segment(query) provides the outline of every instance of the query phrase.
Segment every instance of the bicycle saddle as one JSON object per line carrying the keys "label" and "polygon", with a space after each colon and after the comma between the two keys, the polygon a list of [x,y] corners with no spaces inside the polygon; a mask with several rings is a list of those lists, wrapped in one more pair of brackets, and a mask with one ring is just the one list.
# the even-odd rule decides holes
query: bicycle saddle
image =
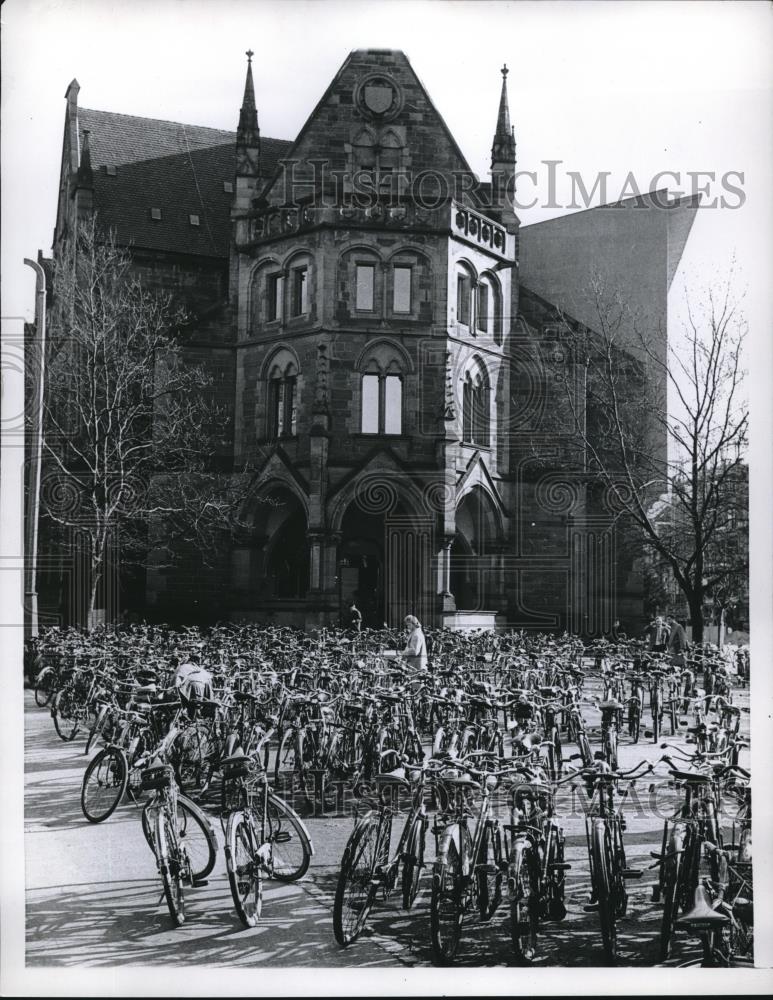
{"label": "bicycle saddle", "polygon": [[440,779],[444,784],[451,785],[458,787],[466,787],[480,789],[480,783],[473,778],[469,773],[460,773],[455,769],[448,770],[440,773]]}
{"label": "bicycle saddle", "polygon": [[670,773],[674,779],[697,785],[705,785],[711,780],[710,777],[704,774],[692,772],[686,772],[675,770],[671,770]]}
{"label": "bicycle saddle", "polygon": [[400,767],[390,772],[378,773],[375,777],[376,782],[382,786],[398,785],[410,787],[410,784],[406,777],[406,773],[404,767]]}
{"label": "bicycle saddle", "polygon": [[615,700],[607,700],[599,703],[599,708],[603,711],[616,711],[622,709],[623,705],[619,702]]}
{"label": "bicycle saddle", "polygon": [[517,739],[516,742],[523,746],[528,750],[534,749],[541,745],[542,741],[542,736],[537,733],[529,733]]}

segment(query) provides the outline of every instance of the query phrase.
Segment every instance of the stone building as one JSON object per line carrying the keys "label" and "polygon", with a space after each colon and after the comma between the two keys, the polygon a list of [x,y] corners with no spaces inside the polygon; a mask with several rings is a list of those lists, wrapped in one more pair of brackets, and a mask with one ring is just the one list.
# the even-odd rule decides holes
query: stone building
{"label": "stone building", "polygon": [[250,60],[236,133],[79,108],[77,80],[68,87],[55,253],[76,219],[92,212],[130,248],[135,266],[149,286],[173,289],[197,318],[195,353],[214,369],[232,413],[230,468],[255,470],[243,516],[246,527],[206,574],[190,552],[174,570],[148,566],[136,611],[165,620],[224,618],[303,624],[334,623],[353,597],[370,623],[397,622],[410,611],[431,625],[569,628],[591,634],[605,631],[623,606],[636,614],[638,592],[626,559],[615,551],[611,518],[588,503],[579,455],[553,374],[561,358],[557,317],[593,327],[583,290],[590,266],[609,267],[625,293],[659,321],[665,317],[666,295],[694,216],[693,202],[599,209],[521,229],[511,198],[517,168],[504,68],[499,108],[492,108],[491,180],[480,183],[403,52],[371,49],[351,52],[293,142],[261,137]]}

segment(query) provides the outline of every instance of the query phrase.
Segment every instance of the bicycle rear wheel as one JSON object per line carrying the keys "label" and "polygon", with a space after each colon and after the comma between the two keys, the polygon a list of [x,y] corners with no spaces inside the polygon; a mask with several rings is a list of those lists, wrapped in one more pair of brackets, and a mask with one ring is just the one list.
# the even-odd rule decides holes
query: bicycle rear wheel
{"label": "bicycle rear wheel", "polygon": [[229,816],[226,837],[226,862],[230,888],[236,911],[242,923],[248,927],[255,927],[259,920],[262,910],[262,898],[263,868],[253,830],[243,811],[236,811]]}
{"label": "bicycle rear wheel", "polygon": [[278,880],[287,882],[300,880],[308,871],[313,850],[311,839],[301,819],[289,805],[273,793],[269,793],[267,805],[267,838],[271,844],[271,876]]}
{"label": "bicycle rear wheel", "polygon": [[336,941],[344,948],[356,940],[364,927],[375,897],[377,885],[374,874],[379,855],[378,833],[379,825],[379,813],[372,812],[367,814],[353,832],[344,852],[336,890],[333,913],[333,928]]}
{"label": "bicycle rear wheel", "polygon": [[593,827],[591,844],[593,859],[593,890],[598,909],[603,947],[608,964],[615,965],[617,958],[617,940],[616,917],[617,904],[614,898],[611,867],[612,863],[611,851],[608,840],[606,823],[602,820],[596,820]]}
{"label": "bicycle rear wheel", "polygon": [[[457,954],[463,926],[464,908],[463,866],[461,837],[458,825],[454,825],[453,829],[447,831],[445,849],[441,852],[442,860],[434,863],[430,915],[431,957],[433,964],[444,966],[452,964]],[[469,851],[469,835],[465,829],[467,847]]]}
{"label": "bicycle rear wheel", "polygon": [[56,680],[54,672],[51,668],[45,668],[38,676],[36,680],[34,694],[36,704],[40,707],[45,707],[51,700],[54,694]]}
{"label": "bicycle rear wheel", "polygon": [[123,798],[128,784],[128,766],[123,752],[116,748],[110,747],[102,750],[91,760],[84,774],[81,793],[81,806],[84,816],[89,822],[98,823],[109,818]]}
{"label": "bicycle rear wheel", "polygon": [[510,910],[510,933],[516,960],[527,965],[535,959],[537,950],[538,912],[538,888],[539,882],[538,863],[530,844],[515,845],[513,859],[510,864],[509,875]]}
{"label": "bicycle rear wheel", "polygon": [[659,959],[662,963],[669,957],[674,933],[675,923],[679,913],[680,899],[683,895],[684,868],[683,857],[685,834],[684,829],[676,828],[667,842],[663,889],[663,903],[664,907],[661,922],[659,945]]}
{"label": "bicycle rear wheel", "polygon": [[51,709],[56,732],[63,741],[70,742],[76,738],[80,725],[80,719],[73,693],[68,689],[61,689],[54,697]]}

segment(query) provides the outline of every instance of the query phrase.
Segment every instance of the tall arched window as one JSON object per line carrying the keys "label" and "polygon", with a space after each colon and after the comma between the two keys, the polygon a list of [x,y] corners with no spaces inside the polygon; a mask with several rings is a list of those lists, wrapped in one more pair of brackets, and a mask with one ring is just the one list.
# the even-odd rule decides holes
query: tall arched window
{"label": "tall arched window", "polygon": [[462,393],[463,397],[462,416],[462,438],[465,443],[488,447],[490,443],[490,389],[487,373],[481,363],[476,361],[466,372],[463,379]]}
{"label": "tall arched window", "polygon": [[473,308],[474,290],[476,282],[473,272],[467,265],[459,264],[456,271],[456,322],[471,329],[474,329],[473,316]]}
{"label": "tall arched window", "polygon": [[399,352],[387,343],[383,342],[375,346],[360,365],[361,379],[360,385],[361,391],[360,398],[361,414],[360,431],[365,434],[385,434],[398,435],[402,433],[403,415],[403,361]]}
{"label": "tall arched window", "polygon": [[491,338],[499,345],[502,341],[502,325],[501,290],[498,280],[493,275],[486,273],[481,276],[478,286],[477,303],[477,326],[479,330]]}
{"label": "tall arched window", "polygon": [[294,436],[297,432],[297,394],[298,372],[296,362],[288,350],[282,349],[273,359],[268,373],[267,386],[267,436],[271,439]]}

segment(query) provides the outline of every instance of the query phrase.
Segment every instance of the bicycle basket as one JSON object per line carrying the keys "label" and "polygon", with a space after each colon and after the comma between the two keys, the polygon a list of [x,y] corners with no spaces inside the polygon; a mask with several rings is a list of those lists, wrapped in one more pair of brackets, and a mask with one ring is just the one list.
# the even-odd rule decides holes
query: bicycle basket
{"label": "bicycle basket", "polygon": [[171,766],[167,765],[160,765],[147,768],[142,772],[141,781],[141,786],[143,791],[153,791],[171,787],[174,782],[174,772]]}

